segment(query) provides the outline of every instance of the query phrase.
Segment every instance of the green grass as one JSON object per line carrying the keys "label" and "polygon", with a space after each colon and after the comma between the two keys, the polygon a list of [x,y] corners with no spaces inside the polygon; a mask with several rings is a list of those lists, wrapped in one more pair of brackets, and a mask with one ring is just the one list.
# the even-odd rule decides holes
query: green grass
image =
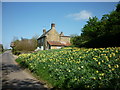
{"label": "green grass", "polygon": [[38,76],[49,83],[52,84],[53,87],[65,89],[63,88],[92,88],[90,89],[99,88],[109,88],[120,89],[120,48],[118,47],[115,48],[97,48],[93,49],[93,48],[86,49],[82,48],[80,49],[76,48],[72,49],[65,49],[40,51],[36,53],[28,54],[24,54],[20,55],[16,61],[21,65],[27,68],[37,75]]}

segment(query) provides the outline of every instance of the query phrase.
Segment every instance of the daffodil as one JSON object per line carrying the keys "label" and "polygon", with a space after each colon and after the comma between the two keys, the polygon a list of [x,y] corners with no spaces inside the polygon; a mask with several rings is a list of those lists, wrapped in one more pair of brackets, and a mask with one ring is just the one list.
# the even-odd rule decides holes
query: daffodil
{"label": "daffodil", "polygon": [[80,67],[83,68],[83,66]]}
{"label": "daffodil", "polygon": [[120,66],[118,65],[114,65],[115,68],[118,68]]}
{"label": "daffodil", "polygon": [[97,69],[96,73],[100,72],[98,71]]}
{"label": "daffodil", "polygon": [[103,73],[98,74],[101,76],[102,76],[106,75]]}
{"label": "daffodil", "polygon": [[119,66],[120,65],[116,65],[117,69]]}
{"label": "daffodil", "polygon": [[100,80],[103,78],[99,77]]}
{"label": "daffodil", "polygon": [[96,80],[96,77],[93,77],[94,80]]}
{"label": "daffodil", "polygon": [[113,71],[116,69],[112,68],[112,72]]}
{"label": "daffodil", "polygon": [[111,68],[111,66],[112,65],[108,64],[108,67]]}
{"label": "daffodil", "polygon": [[102,64],[100,63],[102,62],[98,62],[98,65]]}
{"label": "daffodil", "polygon": [[71,72],[69,69],[68,72]]}
{"label": "daffodil", "polygon": [[92,58],[95,60],[96,60],[96,58]]}
{"label": "daffodil", "polygon": [[87,85],[86,88],[89,88],[91,86]]}
{"label": "daffodil", "polygon": [[82,80],[84,77],[81,77]]}
{"label": "daffodil", "polygon": [[104,63],[104,60],[102,60],[102,63]]}

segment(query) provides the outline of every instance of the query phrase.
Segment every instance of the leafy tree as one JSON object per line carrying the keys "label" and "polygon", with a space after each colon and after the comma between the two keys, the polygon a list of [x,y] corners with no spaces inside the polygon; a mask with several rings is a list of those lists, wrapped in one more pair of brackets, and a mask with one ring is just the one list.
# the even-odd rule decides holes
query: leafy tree
{"label": "leafy tree", "polygon": [[71,37],[71,41],[72,45],[79,46],[80,44],[80,38],[81,40],[80,36],[76,35]]}
{"label": "leafy tree", "polygon": [[119,12],[120,12],[120,0],[116,7],[116,11]]}
{"label": "leafy tree", "polygon": [[116,7],[116,10],[113,11],[109,14],[102,15],[104,16],[100,19],[102,20],[98,20],[98,18],[96,16],[91,18],[88,19],[90,20],[88,20],[86,25],[82,28],[82,32],[80,36],[73,37],[72,40],[73,42],[72,43],[77,46],[93,47],[109,47],[120,46],[120,39],[119,41],[120,35],[120,5],[119,3]]}
{"label": "leafy tree", "polygon": [[88,40],[88,41],[92,39],[97,37],[98,35],[98,31],[100,22],[99,21],[97,17],[92,17],[94,18],[89,18],[89,21],[87,21],[87,24],[83,27],[82,32],[82,36],[87,38],[85,39]]}

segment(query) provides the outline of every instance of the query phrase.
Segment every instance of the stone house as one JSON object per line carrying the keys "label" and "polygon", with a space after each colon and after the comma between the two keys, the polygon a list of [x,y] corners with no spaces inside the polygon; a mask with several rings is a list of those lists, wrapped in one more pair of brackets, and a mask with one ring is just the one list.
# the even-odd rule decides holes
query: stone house
{"label": "stone house", "polygon": [[42,50],[54,49],[58,49],[64,47],[72,45],[70,43],[70,36],[64,36],[63,32],[60,33],[60,34],[56,31],[55,26],[55,25],[53,22],[51,25],[51,29],[47,31],[45,30],[47,29],[43,29],[43,34],[37,39],[38,43],[38,47]]}

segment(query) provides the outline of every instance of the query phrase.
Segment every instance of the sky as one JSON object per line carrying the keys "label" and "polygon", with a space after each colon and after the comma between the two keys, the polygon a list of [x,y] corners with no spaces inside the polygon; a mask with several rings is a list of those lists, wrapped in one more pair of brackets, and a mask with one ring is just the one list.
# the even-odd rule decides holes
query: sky
{"label": "sky", "polygon": [[16,38],[20,39],[21,37],[30,39],[34,36],[37,35],[39,36],[43,34],[43,29],[49,30],[51,27],[51,23],[55,23],[56,27],[56,30],[59,32],[57,33],[63,32],[66,36],[74,34],[80,35],[81,34],[81,30],[84,26],[88,20],[89,17],[97,16],[100,20],[103,14],[108,14],[112,11],[116,9],[115,8],[118,2],[2,2],[2,40],[0,36],[0,44],[1,42],[4,46],[4,48],[10,48],[10,42],[15,38]]}
{"label": "sky", "polygon": [[0,1],[7,2],[118,2],[120,0],[2,0]]}

